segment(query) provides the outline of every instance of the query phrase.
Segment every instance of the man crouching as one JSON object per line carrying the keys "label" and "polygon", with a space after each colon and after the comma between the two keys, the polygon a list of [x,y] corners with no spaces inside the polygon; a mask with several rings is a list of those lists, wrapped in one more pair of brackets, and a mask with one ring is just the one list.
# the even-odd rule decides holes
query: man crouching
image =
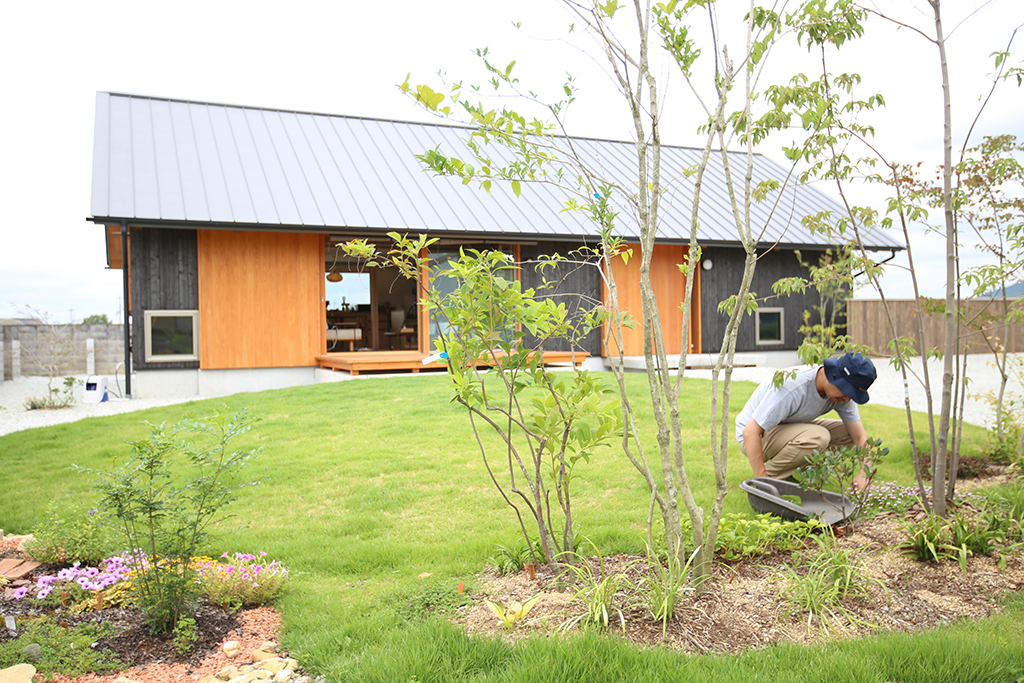
{"label": "man crouching", "polygon": [[[747,457],[755,476],[766,476],[784,480],[805,465],[808,457],[815,451],[850,445],[865,446],[868,438],[856,405],[869,401],[867,390],[876,378],[876,370],[871,360],[859,354],[849,353],[837,359],[829,358],[820,366],[802,371],[776,388],[771,380],[760,383],[736,419],[736,436],[740,447]],[[852,482],[860,490],[866,485],[866,479],[862,470]],[[841,420],[818,418],[833,410],[837,412]]]}

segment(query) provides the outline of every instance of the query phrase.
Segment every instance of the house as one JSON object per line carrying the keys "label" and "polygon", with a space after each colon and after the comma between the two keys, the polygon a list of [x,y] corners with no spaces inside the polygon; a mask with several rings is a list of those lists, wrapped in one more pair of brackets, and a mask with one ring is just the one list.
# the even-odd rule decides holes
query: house
{"label": "house", "polygon": [[[383,241],[388,231],[439,237],[430,257],[439,265],[464,246],[504,249],[524,261],[597,243],[593,228],[579,212],[564,211],[565,195],[544,183],[524,186],[521,198],[496,184],[491,194],[424,172],[415,155],[434,148],[463,149],[467,128],[203,103],[101,92],[97,94],[90,222],[104,226],[109,268],[124,269],[125,299],[130,302],[130,332],[136,396],[209,394],[314,383],[321,365],[350,354],[328,355],[328,336],[349,346],[395,351],[362,352],[361,359],[382,358],[380,367],[410,367],[432,349],[430,320],[416,305],[416,285],[386,271],[371,270],[368,304],[327,308],[326,283],[358,271],[335,246],[354,237]],[[725,322],[716,305],[737,289],[742,253],[731,231],[721,165],[716,160],[707,173],[700,211],[702,260],[688,345],[690,352],[716,352]],[[764,251],[752,290],[763,296],[777,278],[801,272],[794,249],[810,260],[829,245],[800,225],[802,215],[841,208],[812,186],[788,188],[774,211],[766,203],[752,207],[754,224],[765,224]],[[669,182],[652,272],[671,329],[680,330],[683,277],[677,266],[687,252],[689,213],[687,181],[679,169],[697,163],[699,150],[665,146],[662,165],[680,178]],[[798,346],[801,313],[818,301],[813,293],[765,306],[756,318],[743,321],[739,351],[792,350]],[[633,146],[628,142],[576,139],[578,148],[628,188]],[[567,290],[573,303],[602,300],[601,278],[594,267],[567,272]],[[616,272],[623,306],[639,317],[636,259]],[[753,179],[784,178],[787,170],[759,155]],[[585,351],[596,358],[607,354],[597,332],[585,341]],[[639,330],[623,342],[627,356],[643,353]],[[899,245],[885,234],[872,235],[872,249],[896,249]],[[524,286],[534,286],[541,278],[529,266],[520,271]],[[635,229],[625,217],[618,226],[625,239],[635,238]],[[681,352],[679,332],[668,335],[669,353]],[[733,172],[742,173],[746,156],[735,154]]]}

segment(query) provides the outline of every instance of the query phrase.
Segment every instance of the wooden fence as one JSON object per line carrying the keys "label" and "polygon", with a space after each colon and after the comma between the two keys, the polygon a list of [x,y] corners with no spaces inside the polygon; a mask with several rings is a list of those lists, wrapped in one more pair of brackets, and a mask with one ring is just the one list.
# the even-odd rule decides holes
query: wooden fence
{"label": "wooden fence", "polygon": [[[1003,325],[990,322],[979,329],[976,322],[971,325],[971,320],[993,319],[998,320],[1003,317],[1005,308],[1002,300],[974,299],[964,303],[968,313],[967,322],[962,321],[959,332],[962,348],[969,353],[987,353],[989,349],[986,339],[1006,345],[1009,352],[1024,352],[1024,322],[1011,324],[1005,339]],[[867,345],[879,356],[890,356],[889,343],[894,337],[881,300],[849,300],[847,304],[847,333],[855,343]],[[918,337],[918,323],[914,300],[887,300],[887,304],[895,321],[897,336]],[[925,313],[923,323],[926,348],[936,348],[945,353],[944,317],[941,313],[931,314]],[[1021,300],[1009,300],[1011,310],[1024,305]]]}

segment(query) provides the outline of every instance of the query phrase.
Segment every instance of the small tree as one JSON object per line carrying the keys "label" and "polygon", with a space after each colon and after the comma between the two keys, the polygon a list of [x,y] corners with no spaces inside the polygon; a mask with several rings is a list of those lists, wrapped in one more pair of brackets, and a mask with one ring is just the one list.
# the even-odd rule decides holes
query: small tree
{"label": "small tree", "polygon": [[100,324],[108,325],[112,323],[106,314],[94,314],[85,317],[82,321],[81,324],[85,325]]}
{"label": "small tree", "polygon": [[[863,272],[880,296],[892,334],[891,351],[906,384],[912,371],[909,357],[921,353],[920,381],[924,384],[931,450],[932,486],[930,501],[925,489],[908,391],[905,406],[917,481],[923,505],[943,516],[954,493],[955,476],[949,476],[955,445],[956,391],[963,392],[966,379],[953,361],[960,352],[959,337],[958,208],[953,183],[952,99],[940,0],[926,0],[932,17],[932,27],[922,29],[884,15],[873,8],[863,9],[929,41],[936,49],[937,65],[942,85],[943,159],[940,172],[941,186],[936,193],[922,192],[911,169],[888,159],[872,140],[873,128],[858,122],[852,114],[885,104],[880,94],[862,102],[850,101],[849,94],[856,81],[828,73],[826,54],[822,54],[822,77],[811,83],[797,83],[773,93],[777,116],[800,116],[805,125],[808,120],[822,122],[818,134],[811,137],[803,147],[789,148],[789,155],[810,162],[804,178],[819,177],[835,183],[847,210],[843,216],[814,216],[807,221],[811,228],[833,235],[838,242],[849,242],[857,260],[856,270]],[[935,230],[946,242],[946,293],[940,310],[944,320],[942,397],[936,426],[927,359],[936,353],[924,337],[923,318],[926,307],[919,290],[910,238],[910,224],[927,219],[928,206],[940,207],[943,219]],[[918,332],[915,339],[900,337],[880,281],[881,267],[864,246],[867,231],[878,226],[899,228],[902,232],[917,303]],[[847,183],[866,172],[868,180],[887,185],[891,192],[885,217],[870,207],[858,207],[847,201]],[[1020,85],[1024,72],[1008,65],[1009,44],[1006,51],[994,53],[996,70],[991,86],[1014,75]],[[858,159],[852,150],[860,144],[867,156]],[[886,168],[879,174],[869,169],[877,164]],[[967,144],[966,139],[961,149],[961,159]]]}
{"label": "small tree", "polygon": [[[73,335],[74,325],[57,323],[49,313],[27,305],[18,309],[21,314],[36,321],[34,340],[22,339],[20,347],[24,358],[43,372],[48,379],[46,397],[30,399],[30,405],[48,408],[68,406],[74,399],[73,391],[76,381],[73,377],[63,377],[72,372],[76,354]],[[54,384],[61,376],[63,389]]]}
{"label": "small tree", "polygon": [[[868,497],[869,488],[878,470],[878,465],[889,453],[889,449],[882,446],[881,439],[869,439],[866,445],[862,447],[854,445],[814,452],[807,460],[807,465],[796,473],[801,488],[816,492],[825,500],[824,491],[835,489],[842,497],[844,507],[840,510],[845,518],[863,510]],[[865,477],[865,485],[859,488],[853,486],[854,479],[862,473]],[[852,498],[853,509],[845,510],[845,500]]]}
{"label": "small tree", "polygon": [[[754,224],[750,211],[754,203],[767,203],[773,216],[781,208],[783,181],[754,182],[754,147],[781,124],[768,119],[753,120],[757,82],[771,48],[791,29],[822,43],[839,45],[860,33],[860,13],[844,2],[807,2],[792,16],[752,5],[743,23],[743,47],[733,54],[722,40],[703,51],[690,36],[695,22],[702,22],[704,10],[715,16],[717,2],[658,3],[654,8],[638,0],[629,4],[566,1],[565,5],[603,52],[610,76],[617,85],[633,121],[635,175],[625,181],[613,177],[583,154],[571,137],[559,137],[567,107],[576,99],[572,77],[564,84],[565,99],[547,105],[521,87],[513,72],[515,61],[500,67],[485,49],[479,50],[496,95],[517,97],[544,106],[554,123],[530,118],[509,107],[493,109],[464,95],[481,91],[446,82],[446,92],[407,82],[399,86],[427,109],[449,117],[461,111],[474,127],[466,142],[471,158],[467,161],[437,147],[419,157],[429,169],[491,190],[494,180],[506,180],[517,197],[524,183],[545,181],[568,192],[567,208],[587,214],[601,239],[601,271],[608,288],[609,321],[605,345],[619,348],[620,362],[615,371],[620,391],[624,425],[633,424],[633,411],[623,377],[621,322],[617,285],[610,265],[615,258],[639,258],[642,327],[649,395],[657,426],[657,461],[649,459],[640,440],[624,429],[621,442],[628,459],[643,477],[652,493],[648,529],[656,509],[661,512],[667,546],[681,568],[687,562],[680,502],[689,516],[696,556],[693,566],[697,575],[708,576],[727,490],[726,465],[728,447],[733,439],[729,407],[731,371],[740,321],[754,306],[750,286],[765,225]],[[694,166],[670,171],[675,182],[686,183],[689,197],[689,257],[680,267],[688,278],[681,305],[684,312],[681,339],[689,338],[688,320],[699,253],[698,236],[702,183],[713,154],[720,162],[737,240],[745,252],[743,275],[736,294],[723,305],[728,320],[714,374],[709,433],[717,488],[708,518],[689,487],[678,401],[686,360],[685,342],[676,377],[671,376],[659,306],[649,272],[661,221],[660,204],[666,196],[661,155],[661,102],[656,74],[649,62],[650,47],[659,42],[695,94],[695,104],[705,113],[704,145]],[[616,224],[620,214],[633,221],[640,254],[624,250]],[[703,55],[710,93],[702,97],[693,67]],[[743,151],[730,152],[729,144],[738,144]]]}
{"label": "small tree", "polygon": [[[192,557],[203,547],[210,525],[221,517],[239,488],[256,482],[238,483],[231,480],[261,452],[260,447],[238,452],[230,449],[234,439],[248,431],[258,419],[250,416],[244,409],[228,420],[219,415],[201,421],[183,420],[168,429],[164,424],[152,426],[149,438],[131,443],[132,454],[118,470],[103,472],[82,468],[77,470],[100,476],[98,484],[102,505],[118,519],[125,539],[132,550],[129,560],[133,571],[132,592],[143,610],[152,633],[172,631],[191,607],[198,591],[197,577],[190,567]],[[182,466],[191,469],[191,476],[185,479],[179,473]]]}
{"label": "small tree", "polygon": [[[839,351],[852,350],[853,346],[846,332],[845,315],[846,303],[852,296],[853,282],[852,261],[849,246],[841,246],[834,253],[831,249],[824,251],[817,264],[809,264],[803,261],[799,251],[797,256],[803,266],[809,270],[810,281],[819,294],[819,304],[811,310],[804,310],[803,323],[798,331],[805,337],[798,351],[800,359],[807,364],[819,364]],[[778,281],[775,286],[776,291],[783,289]],[[802,287],[796,291],[803,291]]]}
{"label": "small tree", "polygon": [[[567,372],[552,372],[544,368],[543,345],[546,340],[565,339],[573,345],[605,319],[602,309],[593,309],[572,320],[564,305],[531,289],[523,290],[514,273],[519,266],[502,251],[461,250],[459,259],[447,261],[445,268],[438,268],[420,254],[435,241],[421,236],[417,241],[392,233],[396,248],[383,256],[363,240],[343,246],[349,254],[368,259],[370,263],[396,265],[407,277],[415,277],[422,267],[431,272],[423,303],[433,317],[440,333],[435,345],[446,362],[454,397],[467,411],[487,473],[502,499],[513,511],[532,555],[535,539],[541,551],[538,560],[554,567],[563,554],[574,552],[573,484],[577,467],[589,461],[596,449],[609,443],[621,430],[620,407],[605,387],[588,372],[575,368]],[[493,448],[480,426],[498,436],[501,448]],[[540,268],[553,267],[557,261],[545,261]]]}
{"label": "small tree", "polygon": [[[957,179],[955,201],[958,221],[969,226],[980,241],[980,247],[993,261],[961,271],[962,281],[974,298],[986,297],[990,303],[1002,303],[1001,312],[993,313],[989,305],[978,311],[965,311],[963,316],[970,328],[979,331],[993,356],[993,362],[1001,375],[995,403],[996,441],[1003,446],[1004,438],[1002,414],[1006,387],[1011,375],[1006,345],[1011,325],[1019,323],[1024,313],[1024,304],[1021,299],[1010,299],[1007,294],[1008,287],[1024,279],[1024,169],[1018,158],[1024,151],[1024,144],[1018,143],[1014,135],[984,137],[982,143],[966,151],[966,156],[955,168]],[[996,340],[993,333],[998,333],[1001,342]]]}

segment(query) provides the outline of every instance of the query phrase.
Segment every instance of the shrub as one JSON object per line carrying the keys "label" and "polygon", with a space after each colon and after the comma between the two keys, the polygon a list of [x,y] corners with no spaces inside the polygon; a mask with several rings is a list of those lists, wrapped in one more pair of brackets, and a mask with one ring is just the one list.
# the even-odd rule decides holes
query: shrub
{"label": "shrub", "polygon": [[48,678],[57,673],[73,678],[92,672],[119,671],[125,667],[112,653],[97,650],[92,647],[97,641],[114,635],[114,627],[109,624],[83,624],[68,628],[46,616],[19,625],[19,637],[0,644],[0,670],[25,661],[24,647],[33,643],[41,646],[41,657],[33,663],[38,673]]}
{"label": "shrub", "polygon": [[818,547],[816,552],[807,563],[805,574],[801,575],[794,568],[787,566],[789,577],[787,586],[784,592],[784,600],[793,612],[807,612],[809,625],[815,615],[827,623],[841,615],[850,621],[858,621],[857,617],[842,604],[847,598],[868,597],[870,586],[884,586],[881,582],[869,576],[865,556],[857,550],[841,548],[829,534],[814,539]]}
{"label": "shrub", "polygon": [[91,509],[84,513],[74,510],[61,509],[56,502],[51,502],[47,507],[44,521],[34,526],[32,539],[25,542],[24,550],[33,560],[48,564],[69,564],[78,563],[86,565],[99,564],[116,550],[115,531],[112,527],[110,517],[96,509]]}
{"label": "shrub", "polygon": [[597,552],[596,570],[588,559],[576,553],[566,554],[560,559],[564,564],[564,568],[559,577],[565,576],[569,577],[570,582],[578,587],[574,594],[574,598],[583,603],[584,608],[582,612],[562,623],[559,628],[564,631],[580,625],[605,630],[611,626],[613,614],[617,616],[621,628],[625,631],[625,618],[621,609],[615,606],[621,597],[620,590],[629,586],[625,573],[611,573],[606,567],[604,558]]}
{"label": "shrub", "polygon": [[69,407],[74,401],[74,393],[75,387],[81,382],[73,377],[69,376],[64,378],[63,383],[63,388],[59,388],[50,386],[47,394],[41,397],[31,397],[25,400],[24,405],[26,410],[51,409],[56,409]]}
{"label": "shrub", "polygon": [[723,516],[718,529],[716,550],[723,559],[734,560],[767,553],[773,550],[785,552],[794,550],[804,547],[804,539],[828,527],[818,520],[800,521],[785,521],[768,513],[756,515],[730,513]]}
{"label": "shrub", "polygon": [[1004,513],[1008,518],[1024,522],[1024,482],[1020,481],[990,489],[986,498],[987,507],[992,507]]}
{"label": "shrub", "polygon": [[[256,420],[242,410],[229,420],[218,414],[203,421],[183,420],[173,427],[151,426],[150,438],[131,443],[132,452],[126,463],[116,471],[99,473],[103,506],[121,521],[129,548],[136,549],[131,555],[132,595],[144,612],[152,632],[165,632],[174,628],[198,595],[199,587],[191,559],[206,538],[209,525],[220,517],[240,485],[230,480],[259,453],[259,449],[232,452],[230,445],[235,438],[248,431]],[[187,478],[175,472],[190,469],[192,476]],[[184,460],[185,467],[178,467],[177,459]],[[97,472],[78,468],[93,475]]]}
{"label": "shrub", "polygon": [[691,575],[692,564],[699,551],[695,549],[685,563],[680,563],[672,553],[665,553],[663,557],[648,545],[646,561],[642,566],[635,587],[643,605],[651,618],[662,623],[662,638],[666,636],[668,623],[676,614],[682,594],[694,590],[687,583]]}
{"label": "shrub", "polygon": [[196,621],[192,617],[185,615],[181,615],[173,631],[173,642],[176,652],[183,657],[190,654],[198,637],[198,633]]}
{"label": "shrub", "polygon": [[[999,403],[998,395],[994,392],[987,392],[979,397],[993,409],[993,423],[989,428],[989,438],[982,450],[982,454],[993,462],[1001,464],[1008,464],[1013,462],[1017,459],[1022,435],[1024,431],[1024,397],[1016,396],[1009,394],[1004,395],[1001,410],[996,410]],[[1015,366],[1019,372],[1020,367],[1018,358]],[[995,417],[997,413],[1000,417],[997,424]]]}
{"label": "shrub", "polygon": [[522,571],[527,563],[531,562],[536,557],[542,557],[541,553],[531,552],[531,546],[535,546],[536,542],[529,543],[523,538],[517,545],[507,546],[498,543],[495,549],[495,554],[486,560],[486,564],[494,567],[500,575],[510,574]]}
{"label": "shrub", "polygon": [[[881,439],[869,439],[864,447],[852,445],[821,451],[815,451],[807,460],[807,465],[796,473],[799,484],[804,489],[821,493],[832,485],[836,486],[839,493],[849,497],[855,509],[843,512],[848,515],[856,514],[864,508],[870,484],[877,472],[877,465],[889,454],[889,449],[882,446]],[[860,473],[864,474],[868,485],[858,490],[853,485],[854,480]]]}
{"label": "shrub", "polygon": [[906,555],[914,559],[933,562],[938,562],[944,558],[950,557],[951,541],[949,526],[942,517],[931,515],[919,522],[912,522],[903,529],[905,537],[898,547]]}
{"label": "shrub", "polygon": [[262,551],[258,555],[235,553],[233,560],[226,552],[221,557],[226,563],[218,562],[208,558],[200,558],[195,563],[201,592],[206,595],[211,603],[228,607],[259,606],[267,603],[281,593],[288,576],[288,570],[278,561],[268,562],[262,559],[268,555]]}

